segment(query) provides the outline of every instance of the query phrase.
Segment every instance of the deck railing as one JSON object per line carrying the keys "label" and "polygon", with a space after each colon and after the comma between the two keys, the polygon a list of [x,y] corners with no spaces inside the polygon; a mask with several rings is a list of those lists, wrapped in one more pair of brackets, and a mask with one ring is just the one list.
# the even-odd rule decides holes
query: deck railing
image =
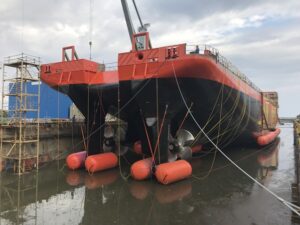
{"label": "deck railing", "polygon": [[105,71],[113,71],[118,69],[118,63],[116,62],[112,62],[108,63],[104,63],[105,67]]}
{"label": "deck railing", "polygon": [[[243,73],[226,58],[222,55],[221,55],[217,49],[209,45],[187,45],[187,54],[195,54],[208,55],[214,58],[218,64],[220,64],[222,67],[231,72],[231,74],[243,81],[253,88],[259,92],[261,92],[260,88],[259,88]],[[196,46],[198,46],[199,50],[196,50]]]}
{"label": "deck railing", "polygon": [[[186,45],[186,53],[189,54],[194,54],[207,55],[215,59],[217,63],[221,65],[222,67],[228,71],[234,76],[243,81],[253,88],[259,92],[261,92],[261,89],[256,86],[250,79],[235,66],[229,60],[219,53],[219,51],[215,48],[209,45]],[[112,62],[110,63],[105,63],[105,70],[108,71],[117,70],[118,66],[118,62]],[[196,49],[196,46],[198,46],[198,49]]]}

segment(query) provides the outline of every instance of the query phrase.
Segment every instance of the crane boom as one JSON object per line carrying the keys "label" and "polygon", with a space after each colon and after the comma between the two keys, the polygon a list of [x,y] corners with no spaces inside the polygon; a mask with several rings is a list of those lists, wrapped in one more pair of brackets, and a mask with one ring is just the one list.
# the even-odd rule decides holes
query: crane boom
{"label": "crane boom", "polygon": [[134,40],[132,40],[133,38],[134,33],[135,35],[135,30],[132,23],[131,16],[129,10],[128,5],[126,0],[121,0],[123,10],[127,26],[131,42]]}
{"label": "crane boom", "polygon": [[[135,34],[136,34],[135,29],[134,29],[131,17],[128,6],[127,1],[128,0],[121,0],[123,10],[127,26],[131,42],[132,43],[133,43],[133,39]],[[138,32],[146,32],[148,27],[151,25],[147,24],[143,24],[143,23],[136,5],[135,0],[132,0],[135,9],[140,23],[140,27],[138,28]],[[148,37],[148,44],[149,48],[152,48],[150,39]]]}

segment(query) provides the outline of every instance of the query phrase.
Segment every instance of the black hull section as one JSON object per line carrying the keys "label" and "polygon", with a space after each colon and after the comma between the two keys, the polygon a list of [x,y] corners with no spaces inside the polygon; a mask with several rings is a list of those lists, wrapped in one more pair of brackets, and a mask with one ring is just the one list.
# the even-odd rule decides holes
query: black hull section
{"label": "black hull section", "polygon": [[[179,87],[188,106],[191,107],[191,111],[196,120],[208,135],[214,140],[219,142],[220,146],[227,144],[248,144],[254,142],[253,134],[260,131],[261,113],[261,106],[260,102],[247,95],[240,91],[228,87],[219,83],[207,80],[188,78],[178,79]],[[145,117],[155,117],[162,118],[164,113],[167,112],[168,117],[171,121],[171,132],[174,136],[178,128],[183,121],[183,128],[188,130],[194,134],[198,133],[199,129],[190,116],[185,117],[187,110],[179,91],[178,86],[175,79],[154,79],[149,81],[142,91],[139,89],[148,81],[135,81],[136,93],[138,90],[137,101],[139,107],[145,113]]]}
{"label": "black hull section", "polygon": [[[196,139],[193,145],[200,144],[210,146],[209,141],[200,133],[198,128],[192,119],[187,113],[187,109],[184,104],[175,79],[169,78],[167,79],[158,79],[127,81],[121,82],[119,87],[116,85],[107,86],[97,85],[71,85],[63,90],[74,102],[86,118],[88,139],[88,148],[90,154],[100,153],[103,143],[103,125],[105,121],[105,115],[108,111],[112,114],[116,114],[119,108],[121,110],[120,117],[128,123],[128,126],[125,144],[130,144],[141,139],[144,153],[149,154],[150,150],[149,143],[146,134],[148,134],[152,148],[154,149],[160,132],[161,133],[158,146],[161,163],[167,160],[168,142],[169,131],[174,138],[179,127],[191,132]],[[233,89],[213,81],[191,78],[179,78],[179,85],[185,99],[195,118],[212,140],[218,144],[222,148],[231,145],[244,145],[255,144],[254,132],[255,133],[260,131],[261,113],[261,103],[240,91]],[[152,119],[155,123],[151,126],[146,126],[147,132],[145,130],[145,124]]]}
{"label": "black hull section", "polygon": [[[134,99],[130,99],[132,95],[130,90],[131,86],[131,82],[125,82],[120,85],[70,85],[67,87],[62,87],[58,90],[69,96],[81,112],[85,117],[86,129],[86,142],[89,154],[91,155],[96,154],[102,151],[105,120],[105,116],[109,113],[118,117],[127,122],[128,125],[125,144],[129,143],[133,143],[138,140],[138,129],[136,129],[137,120],[136,119],[140,114]],[[118,108],[122,108],[118,114]]]}

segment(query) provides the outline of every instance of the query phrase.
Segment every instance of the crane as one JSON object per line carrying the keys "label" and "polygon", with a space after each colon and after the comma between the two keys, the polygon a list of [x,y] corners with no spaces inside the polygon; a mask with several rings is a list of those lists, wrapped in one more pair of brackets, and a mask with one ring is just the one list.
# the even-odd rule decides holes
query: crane
{"label": "crane", "polygon": [[[124,14],[127,27],[131,42],[133,43],[134,35],[136,34],[132,21],[128,6],[127,1],[128,0],[121,0],[121,2]],[[139,33],[143,32],[147,32],[147,28],[151,25],[149,24],[143,24],[141,17],[138,10],[137,6],[135,2],[135,0],[132,0],[134,7],[140,23],[140,28],[139,26],[138,31]],[[151,45],[150,38],[149,41],[149,47],[152,48]]]}

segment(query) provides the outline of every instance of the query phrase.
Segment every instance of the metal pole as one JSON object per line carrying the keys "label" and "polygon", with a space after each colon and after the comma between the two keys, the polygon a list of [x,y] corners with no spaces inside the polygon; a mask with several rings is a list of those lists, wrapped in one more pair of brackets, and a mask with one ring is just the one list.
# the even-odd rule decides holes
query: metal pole
{"label": "metal pole", "polygon": [[22,140],[22,128],[23,112],[22,107],[23,109],[23,72],[24,74],[23,68],[24,64],[23,63],[23,52],[22,55],[20,72],[21,73],[20,76],[20,104],[18,108],[17,107],[17,111],[19,111],[19,144],[19,153],[18,170],[18,175],[21,175],[21,171],[22,147],[23,147]]}
{"label": "metal pole", "polygon": [[[1,147],[0,152],[0,167],[1,165],[0,171],[1,169],[0,173],[2,173],[3,163],[4,159],[3,161],[3,132],[4,126],[3,128],[4,120],[4,102],[5,96],[4,98],[5,94],[4,88],[5,76],[4,78],[5,72],[5,66],[3,63],[2,72],[2,101],[1,122],[1,144],[0,149]],[[0,190],[1,192],[1,188]]]}
{"label": "metal pole", "polygon": [[38,207],[38,199],[39,183],[39,172],[37,169],[36,174],[36,185],[35,183],[36,187],[35,200],[35,224],[39,224],[37,222],[38,217],[37,213]]}
{"label": "metal pole", "polygon": [[[3,115],[4,111],[3,107],[3,103],[4,89],[3,90],[4,84],[3,86],[4,80],[4,68],[3,66],[2,81],[2,102],[1,123],[1,135],[0,158],[0,189],[0,212],[2,212],[2,184],[3,186],[2,176],[3,170],[2,172],[3,164],[3,157],[2,159],[3,152],[2,148],[3,148],[2,144],[3,134],[3,126],[2,128],[3,120]],[[0,215],[0,225],[2,224],[1,219],[2,221],[2,217]]]}
{"label": "metal pole", "polygon": [[37,157],[36,160],[36,165],[37,163],[36,167],[38,171],[39,169],[39,146],[40,148],[39,143],[40,139],[38,138],[40,138],[39,134],[40,130],[40,87],[41,83],[40,76],[40,67],[37,68],[39,68],[38,75],[38,103],[37,108],[38,106],[37,113],[37,141],[36,148],[37,146],[36,157]]}

